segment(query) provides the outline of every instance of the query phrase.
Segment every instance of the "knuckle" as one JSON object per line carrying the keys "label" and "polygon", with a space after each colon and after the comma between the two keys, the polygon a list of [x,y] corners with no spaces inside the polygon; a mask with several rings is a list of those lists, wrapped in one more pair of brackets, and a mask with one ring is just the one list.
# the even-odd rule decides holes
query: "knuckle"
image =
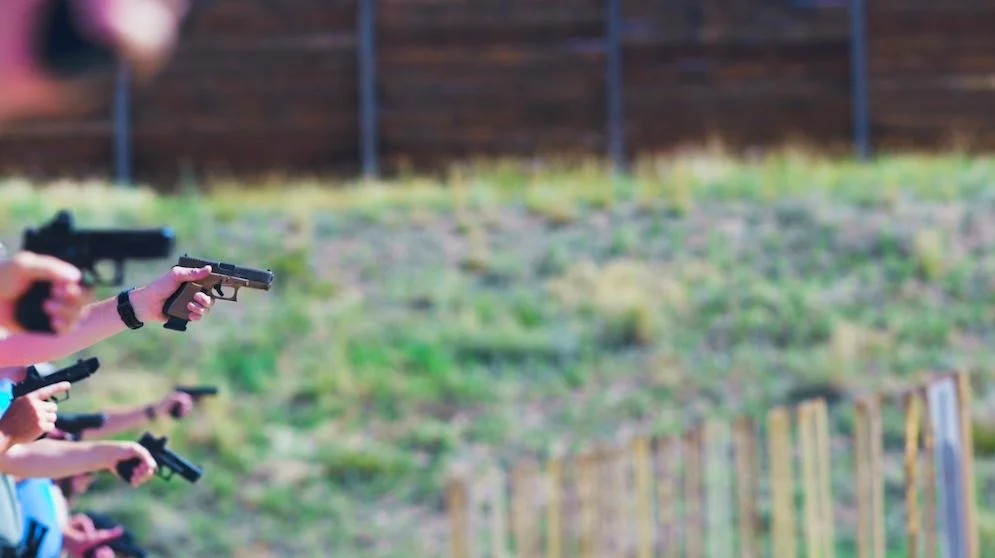
{"label": "knuckle", "polygon": [[14,264],[18,266],[24,266],[28,265],[34,261],[39,257],[32,253],[24,251],[17,251],[11,259]]}

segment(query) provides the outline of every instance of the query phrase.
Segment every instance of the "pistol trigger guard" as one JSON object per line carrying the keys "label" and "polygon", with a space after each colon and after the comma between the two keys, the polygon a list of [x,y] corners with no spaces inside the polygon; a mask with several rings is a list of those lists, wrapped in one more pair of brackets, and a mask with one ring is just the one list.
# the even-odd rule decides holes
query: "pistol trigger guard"
{"label": "pistol trigger guard", "polygon": [[81,285],[85,287],[90,287],[97,286],[102,284],[101,278],[93,266],[88,266],[84,268],[80,268],[82,278],[81,279]]}
{"label": "pistol trigger guard", "polygon": [[216,300],[221,300],[226,301],[237,302],[237,298],[238,292],[241,287],[239,286],[227,285],[233,289],[233,293],[232,296],[226,296],[221,285],[222,284],[217,284],[213,287],[216,294],[212,293],[207,293]]}

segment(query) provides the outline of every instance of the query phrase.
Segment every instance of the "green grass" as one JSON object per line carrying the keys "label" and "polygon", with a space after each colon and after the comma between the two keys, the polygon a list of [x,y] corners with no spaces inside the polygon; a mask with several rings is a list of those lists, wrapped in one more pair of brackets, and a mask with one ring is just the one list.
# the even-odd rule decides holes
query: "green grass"
{"label": "green grass", "polygon": [[[704,152],[640,163],[630,178],[618,179],[596,164],[551,164],[543,169],[505,162],[452,173],[442,180],[406,176],[388,184],[277,183],[245,186],[211,183],[208,194],[163,198],[147,190],[111,191],[99,185],[56,184],[39,188],[13,179],[0,183],[1,240],[16,247],[21,229],[48,219],[57,208],[73,208],[81,226],[174,226],[181,251],[275,270],[277,287],[270,293],[246,291],[238,304],[220,302],[211,316],[183,334],[152,328],[120,335],[87,351],[104,362],[100,374],[76,389],[66,407],[78,410],[157,397],[175,381],[219,383],[224,394],[187,422],[154,427],[207,471],[198,485],[155,482],[134,491],[107,476],[86,504],[126,514],[155,554],[164,556],[251,555],[406,557],[447,555],[442,489],[451,467],[493,459],[505,465],[524,455],[544,455],[552,445],[606,439],[627,425],[671,432],[703,414],[727,415],[784,401],[794,389],[829,382],[847,391],[870,390],[923,371],[961,365],[978,371],[978,424],[995,417],[990,383],[995,331],[991,327],[995,275],[995,159],[961,155],[884,157],[865,165],[785,151],[746,162]],[[983,450],[979,472],[983,508],[992,508],[990,455]],[[129,284],[147,280],[165,269],[167,263],[129,266]],[[991,431],[980,430],[979,448],[993,448]],[[901,522],[895,519],[892,535],[901,541]],[[838,526],[841,541],[853,535]]]}

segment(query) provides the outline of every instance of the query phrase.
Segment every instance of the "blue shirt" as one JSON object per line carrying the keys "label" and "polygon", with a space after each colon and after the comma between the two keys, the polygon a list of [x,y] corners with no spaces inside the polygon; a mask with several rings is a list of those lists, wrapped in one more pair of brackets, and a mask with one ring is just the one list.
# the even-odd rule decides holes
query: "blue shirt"
{"label": "blue shirt", "polygon": [[59,558],[62,550],[63,540],[54,491],[59,490],[52,479],[44,478],[28,478],[17,483],[17,495],[24,519],[24,531],[25,543],[28,532],[29,520],[33,520],[48,528],[42,540],[37,558]]}
{"label": "blue shirt", "polygon": [[[40,548],[37,558],[59,558],[63,543],[61,529],[53,491],[59,489],[51,479],[41,478],[30,478],[18,482],[16,488],[18,501],[23,519],[23,537],[27,537],[30,518],[48,528]],[[12,401],[12,381],[3,378],[0,382],[0,415],[6,412]]]}
{"label": "blue shirt", "polygon": [[13,382],[9,379],[0,379],[0,417],[4,414],[11,404],[13,396],[12,397]]}
{"label": "blue shirt", "polygon": [[[13,477],[0,473],[0,546],[9,547],[17,544],[23,536],[23,526],[24,522]],[[7,379],[0,379],[0,416],[7,411],[12,399],[12,382]]]}

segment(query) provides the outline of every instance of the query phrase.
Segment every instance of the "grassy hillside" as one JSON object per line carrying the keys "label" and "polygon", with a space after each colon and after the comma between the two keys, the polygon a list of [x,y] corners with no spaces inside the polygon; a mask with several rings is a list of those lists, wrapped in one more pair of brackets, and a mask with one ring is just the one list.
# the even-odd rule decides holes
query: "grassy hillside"
{"label": "grassy hillside", "polygon": [[[248,191],[216,184],[210,194],[163,199],[145,191],[110,191],[98,185],[52,185],[41,191],[12,180],[0,184],[3,241],[16,247],[21,227],[39,223],[61,207],[73,208],[81,226],[171,224],[179,235],[181,252],[274,269],[278,283],[273,293],[246,292],[238,304],[219,302],[212,316],[183,334],[154,328],[123,334],[88,351],[105,363],[99,374],[76,390],[65,408],[84,410],[158,396],[175,381],[218,382],[225,394],[187,422],[156,427],[207,471],[199,485],[157,481],[134,491],[107,477],[87,504],[124,513],[159,556],[319,556],[406,557],[443,555],[448,527],[442,512],[441,485],[450,466],[487,459],[510,460],[560,445],[601,438],[635,424],[667,432],[701,416],[761,409],[790,398],[793,390],[826,384],[845,392],[884,386],[921,371],[961,365],[979,370],[978,417],[993,417],[988,381],[995,357],[992,315],[995,299],[995,159],[887,157],[866,167],[787,153],[747,162],[703,154],[642,164],[631,179],[613,179],[595,165],[522,169],[509,164],[454,172],[444,180],[406,179],[385,186],[298,184],[263,185]],[[129,282],[140,282],[166,269],[164,263],[129,267]]]}

